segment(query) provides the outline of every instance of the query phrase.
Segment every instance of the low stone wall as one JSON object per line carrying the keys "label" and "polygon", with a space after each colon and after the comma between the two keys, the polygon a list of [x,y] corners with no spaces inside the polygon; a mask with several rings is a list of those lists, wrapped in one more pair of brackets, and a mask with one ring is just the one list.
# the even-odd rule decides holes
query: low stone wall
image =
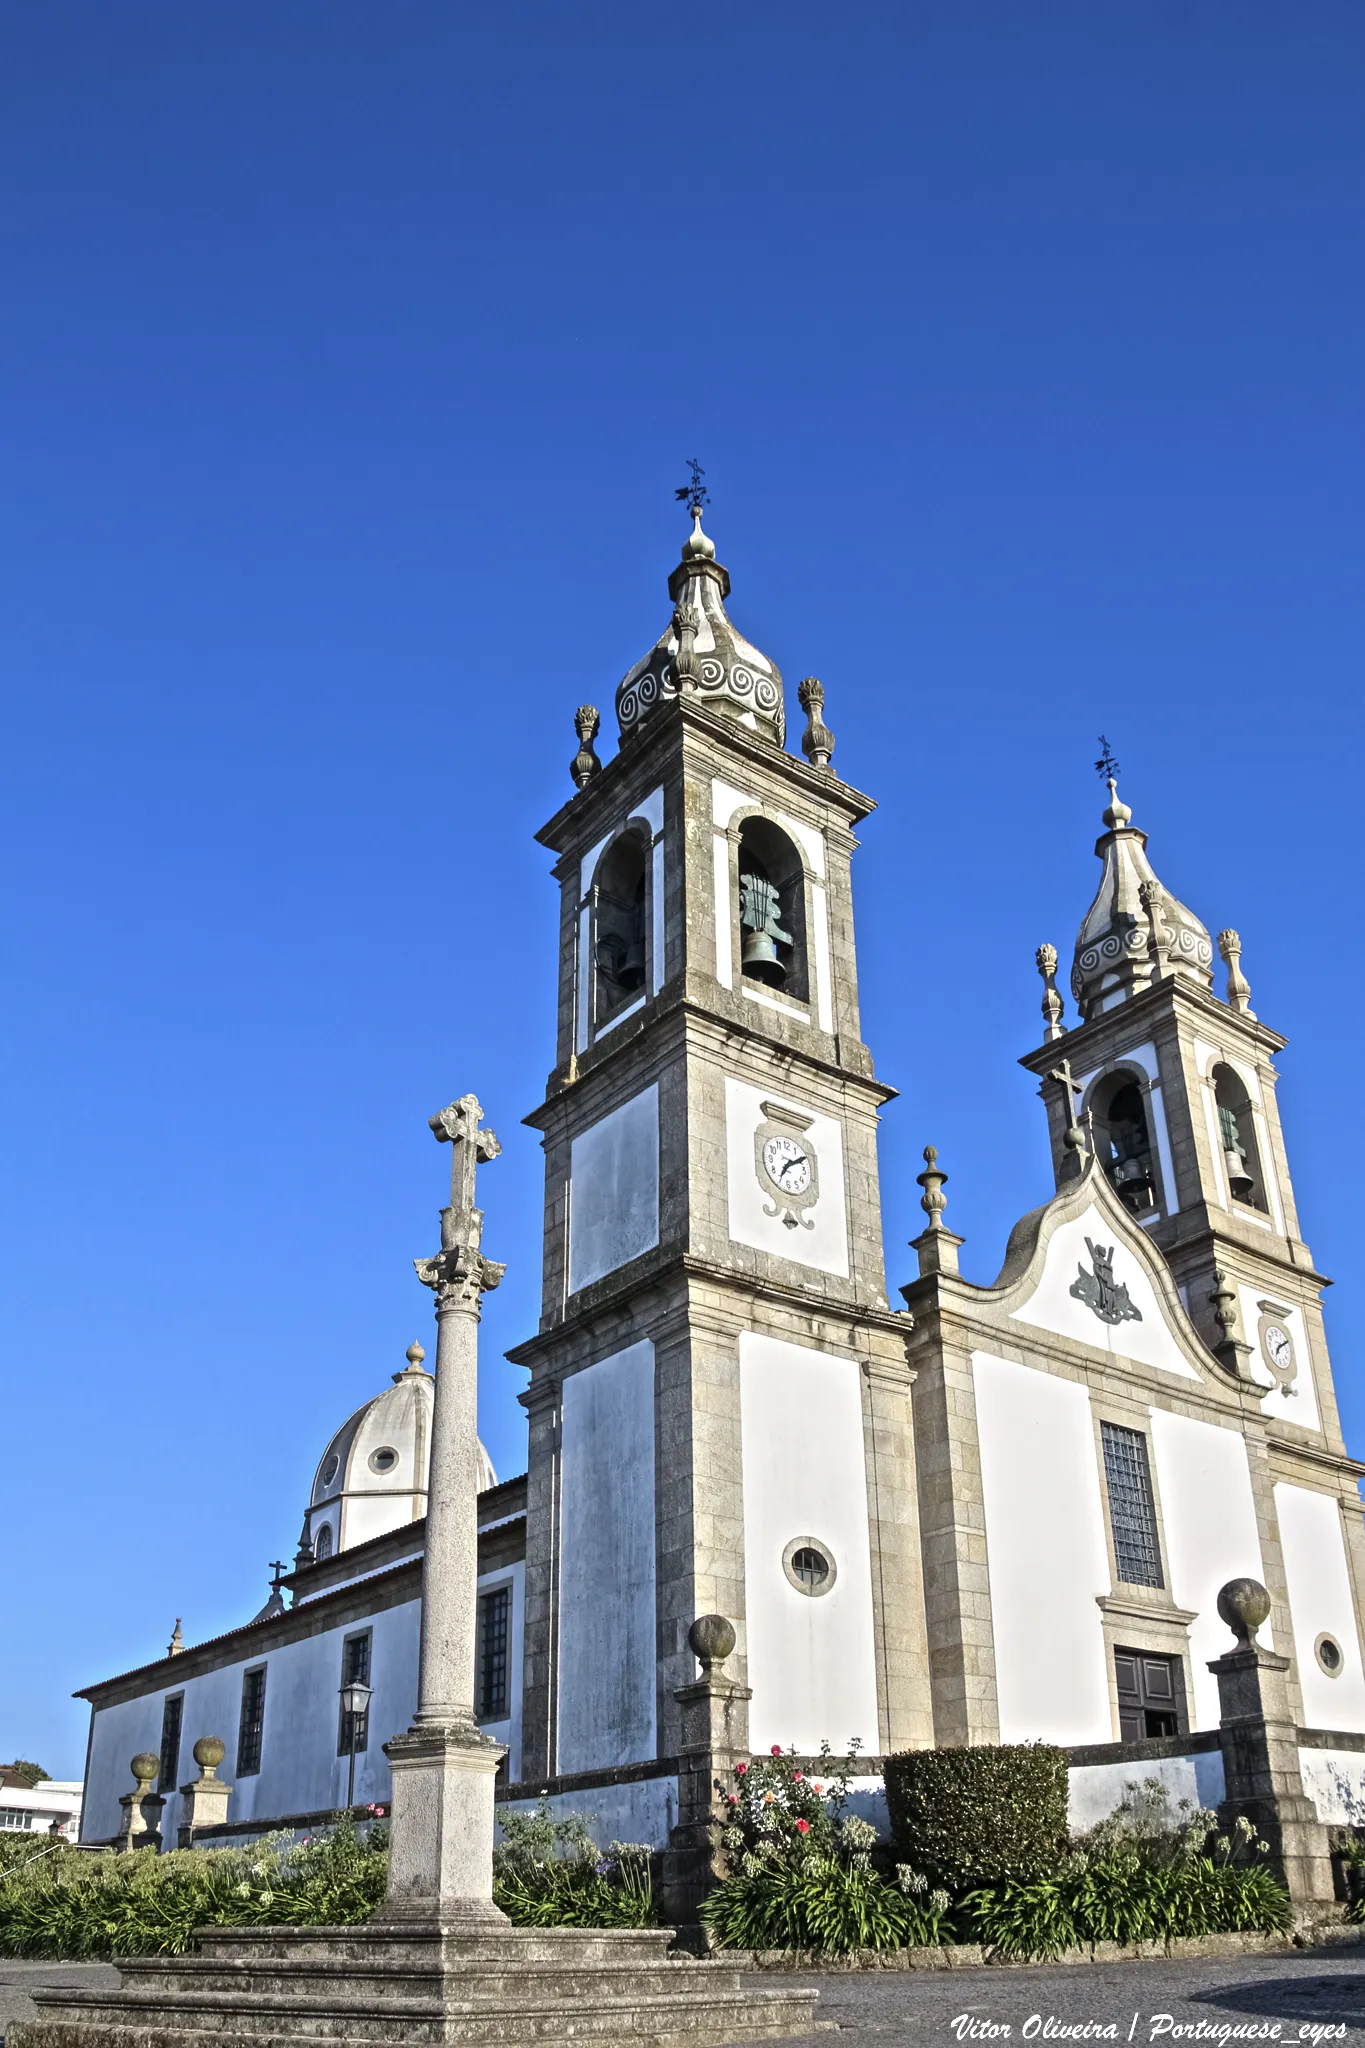
{"label": "low stone wall", "polygon": [[833,1957],[810,1951],[712,1951],[715,1960],[763,1971],[802,1973],[843,1973],[859,1971],[941,1971],[980,1968],[1039,1968],[1078,1964],[1164,1959],[1177,1961],[1290,1953],[1313,1947],[1365,1943],[1365,1927],[1329,1921],[1290,1935],[1250,1933],[1231,1933],[1175,1938],[1163,1943],[1123,1944],[1103,1942],[1079,1946],[1042,1962],[1010,1960],[979,1944],[961,1944],[882,1951],[865,1950]]}

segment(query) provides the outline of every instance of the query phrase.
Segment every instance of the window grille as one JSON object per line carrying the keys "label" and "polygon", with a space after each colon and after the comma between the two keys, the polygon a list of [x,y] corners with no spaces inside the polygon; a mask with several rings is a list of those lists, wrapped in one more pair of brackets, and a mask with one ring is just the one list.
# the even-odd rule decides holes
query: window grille
{"label": "window grille", "polygon": [[[341,1682],[342,1686],[354,1683],[369,1685],[371,1681],[371,1661],[372,1635],[370,1630],[344,1639]],[[359,1754],[367,1751],[369,1710],[351,1717],[343,1707],[340,1714],[337,1755]]]}
{"label": "window grille", "polygon": [[163,1719],[160,1748],[158,1789],[162,1796],[168,1795],[177,1789],[180,1753],[184,1695],[174,1695],[166,1699],[163,1706]]}
{"label": "window grille", "polygon": [[506,1718],[509,1712],[509,1654],[511,1587],[505,1585],[481,1597],[479,1604],[478,1714],[482,1720],[498,1720]]}
{"label": "window grille", "polygon": [[1117,1574],[1121,1582],[1160,1588],[1164,1584],[1152,1487],[1145,1436],[1140,1432],[1105,1422],[1101,1426],[1104,1460]]}
{"label": "window grille", "polygon": [[259,1773],[261,1764],[266,1677],[266,1666],[244,1672],[243,1681],[236,1770],[239,1777]]}

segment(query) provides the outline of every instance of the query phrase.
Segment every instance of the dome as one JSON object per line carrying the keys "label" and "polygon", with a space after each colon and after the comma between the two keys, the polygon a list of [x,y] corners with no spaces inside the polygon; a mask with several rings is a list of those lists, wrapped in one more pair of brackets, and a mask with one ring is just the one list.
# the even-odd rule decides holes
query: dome
{"label": "dome", "polygon": [[[416,1343],[408,1349],[406,1369],[393,1375],[393,1384],[351,1415],[329,1442],[317,1468],[306,1518],[308,1541],[319,1558],[390,1532],[426,1514],[434,1379],[423,1370],[424,1349]],[[477,1485],[480,1492],[497,1484],[496,1474],[480,1442]]]}
{"label": "dome", "polygon": [[1155,979],[1182,976],[1206,990],[1211,990],[1213,949],[1208,931],[1190,911],[1162,888],[1146,856],[1147,834],[1131,826],[1131,810],[1119,799],[1115,781],[1109,779],[1110,803],[1102,818],[1109,830],[1096,841],[1095,852],[1104,865],[1098,891],[1079,929],[1071,977],[1071,989],[1086,1023],[1149,985]]}
{"label": "dome", "polygon": [[728,573],[715,559],[715,546],[701,528],[701,510],[693,509],[694,527],[667,585],[675,607],[670,623],[652,650],[628,672],[617,690],[616,705],[622,741],[628,740],[661,705],[676,700],[681,682],[703,703],[730,716],[781,747],[786,737],[781,674],[773,663],[734,630],[722,605],[731,588]]}

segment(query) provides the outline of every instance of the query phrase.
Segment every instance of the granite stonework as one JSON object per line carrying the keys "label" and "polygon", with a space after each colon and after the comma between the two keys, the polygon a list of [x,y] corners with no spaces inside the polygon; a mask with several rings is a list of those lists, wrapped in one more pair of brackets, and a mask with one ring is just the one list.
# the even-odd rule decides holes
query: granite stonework
{"label": "granite stonework", "polygon": [[198,2043],[251,2042],[274,2048],[296,2043],[488,2044],[488,2048],[558,2048],[571,2042],[638,2043],[641,2048],[714,2048],[828,2030],[814,2015],[818,1992],[756,1981],[753,1972],[669,1954],[669,1931],[511,1930],[477,1933],[436,1925],[409,1928],[371,1924],[346,1929],[205,1930],[194,1955],[121,1961],[118,1989],[34,1988],[39,2017],[10,2027],[8,2048],[191,2048]]}

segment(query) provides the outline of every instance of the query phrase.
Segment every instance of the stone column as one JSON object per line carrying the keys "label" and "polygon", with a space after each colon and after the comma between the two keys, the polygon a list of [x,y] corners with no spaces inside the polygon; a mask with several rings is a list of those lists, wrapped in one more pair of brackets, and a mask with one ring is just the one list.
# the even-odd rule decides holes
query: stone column
{"label": "stone column", "polygon": [[412,1727],[383,1746],[392,1766],[392,1823],[388,1895],[383,1917],[504,1925],[505,1917],[492,1905],[493,1779],[505,1750],[482,1735],[474,1713],[477,1553],[477,1348],[482,1293],[498,1285],[505,1269],[481,1256],[482,1215],[474,1203],[476,1162],[494,1158],[501,1149],[493,1133],[479,1129],[483,1110],[469,1094],[429,1120],[437,1141],[452,1143],[451,1202],[441,1213],[441,1250],[434,1258],[414,1261],[419,1280],[434,1290],[438,1331],[423,1577],[418,1703]]}
{"label": "stone column", "polygon": [[216,1769],[225,1756],[225,1746],[221,1738],[200,1737],[193,1746],[192,1757],[200,1769],[200,1777],[181,1788],[182,1802],[177,1838],[178,1847],[185,1848],[192,1846],[196,1831],[208,1826],[220,1825],[227,1821],[231,1787],[216,1777]]}
{"label": "stone column", "polygon": [[130,1767],[135,1781],[135,1790],[120,1797],[123,1817],[113,1845],[120,1852],[144,1849],[161,1850],[160,1822],[165,1802],[164,1796],[152,1792],[150,1788],[159,1771],[159,1758],[151,1753],[140,1753],[131,1759]]}
{"label": "stone column", "polygon": [[726,1819],[722,1793],[717,1786],[732,1782],[735,1763],[749,1759],[748,1706],[753,1690],[728,1678],[721,1668],[736,1646],[735,1626],[723,1615],[707,1615],[692,1622],[688,1641],[702,1668],[700,1679],[673,1692],[681,1710],[681,1737],[679,1745],[679,1817],[664,1855],[663,1900],[665,1918],[674,1925],[696,1923],[701,1900],[729,1868],[719,1837]]}
{"label": "stone column", "polygon": [[1225,1792],[1219,1815],[1228,1827],[1244,1816],[1269,1845],[1271,1863],[1283,1880],[1301,1919],[1324,1918],[1335,1902],[1328,1836],[1313,1804],[1304,1794],[1298,1757],[1298,1732],[1290,1710],[1287,1681],[1291,1661],[1258,1645],[1255,1632],[1270,1614],[1271,1598],[1265,1587],[1253,1579],[1237,1579],[1222,1587],[1217,1610],[1238,1639],[1238,1648],[1208,1664],[1218,1681]]}

